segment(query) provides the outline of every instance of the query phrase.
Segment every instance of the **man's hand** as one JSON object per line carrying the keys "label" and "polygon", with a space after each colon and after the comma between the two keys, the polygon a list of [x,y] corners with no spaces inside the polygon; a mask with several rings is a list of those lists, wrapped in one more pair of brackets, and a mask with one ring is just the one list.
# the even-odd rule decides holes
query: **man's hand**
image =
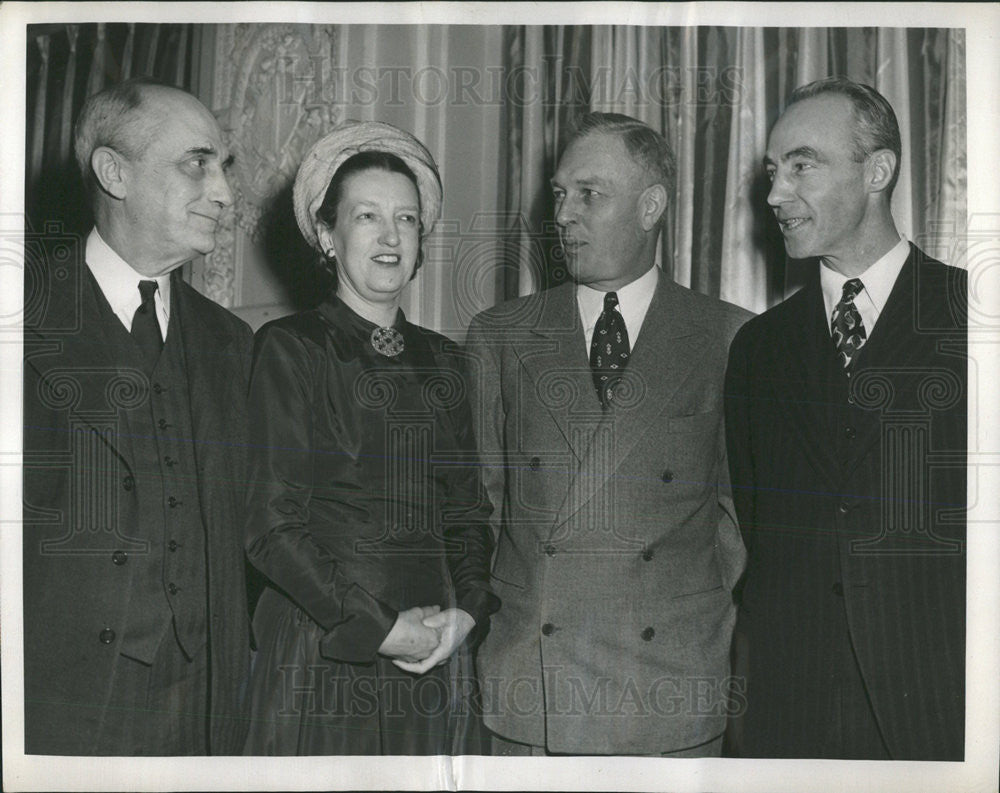
{"label": "man's hand", "polygon": [[415,663],[427,658],[439,645],[442,630],[424,623],[424,619],[433,619],[440,613],[440,606],[436,606],[416,607],[400,612],[392,628],[380,646],[378,652],[393,659],[393,663],[408,662]]}
{"label": "man's hand", "polygon": [[406,659],[393,660],[393,663],[403,670],[416,674],[423,674],[434,666],[445,663],[460,646],[475,625],[475,620],[466,611],[459,609],[449,609],[427,616],[423,621],[423,626],[440,631],[440,642],[434,651],[418,662],[411,662]]}

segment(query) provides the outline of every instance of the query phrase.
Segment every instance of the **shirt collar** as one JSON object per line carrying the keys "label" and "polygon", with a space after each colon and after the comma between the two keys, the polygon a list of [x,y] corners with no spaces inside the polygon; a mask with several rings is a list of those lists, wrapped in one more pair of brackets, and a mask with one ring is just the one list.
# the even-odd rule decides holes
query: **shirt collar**
{"label": "shirt collar", "polygon": [[[901,238],[897,244],[856,278],[861,279],[865,290],[875,309],[876,316],[882,312],[898,276],[909,255],[909,244],[905,238]],[[831,316],[836,305],[841,300],[844,283],[851,279],[822,263],[820,263],[820,277],[827,318]]]}
{"label": "shirt collar", "polygon": [[[659,267],[653,265],[639,278],[615,290],[618,298],[620,312],[624,318],[633,345],[656,288],[659,276]],[[604,307],[605,292],[580,283],[577,287],[577,300],[583,327],[585,331],[593,328]]]}
{"label": "shirt collar", "polygon": [[95,227],[87,238],[86,249],[86,262],[103,294],[114,312],[129,329],[132,317],[141,303],[141,298],[138,288],[139,282],[143,280],[155,280],[158,285],[156,298],[157,308],[165,318],[169,316],[170,296],[170,274],[152,278],[142,275],[135,270],[105,242]]}

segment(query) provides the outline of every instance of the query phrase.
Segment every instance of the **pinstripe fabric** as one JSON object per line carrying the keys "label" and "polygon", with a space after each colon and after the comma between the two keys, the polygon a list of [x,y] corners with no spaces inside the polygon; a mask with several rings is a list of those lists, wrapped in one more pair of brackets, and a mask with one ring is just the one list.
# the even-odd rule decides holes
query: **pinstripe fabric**
{"label": "pinstripe fabric", "polygon": [[735,500],[749,556],[736,635],[746,644],[747,708],[736,726],[737,751],[747,757],[891,757],[895,759],[962,759],[964,743],[966,350],[966,273],[934,261],[913,247],[882,315],[857,356],[849,380],[831,350],[818,278],[789,300],[748,323],[732,342],[726,388],[727,438]]}
{"label": "pinstripe fabric", "polygon": [[181,650],[173,633],[169,632],[164,635],[152,664],[146,664],[121,655],[116,660],[109,705],[104,712],[96,751],[97,755],[156,756],[204,755],[209,753],[206,705],[208,698],[208,665],[205,645],[197,651],[194,658],[189,660]]}

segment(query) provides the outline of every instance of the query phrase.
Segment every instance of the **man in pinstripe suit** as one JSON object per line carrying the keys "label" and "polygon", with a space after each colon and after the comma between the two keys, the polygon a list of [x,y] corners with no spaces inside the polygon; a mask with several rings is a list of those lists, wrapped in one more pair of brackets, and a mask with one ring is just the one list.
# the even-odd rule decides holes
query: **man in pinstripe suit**
{"label": "man in pinstripe suit", "polygon": [[818,258],[810,283],[796,295],[744,325],[731,346],[726,388],[726,431],[734,495],[748,554],[736,640],[746,652],[746,708],[731,733],[741,756],[877,759],[962,760],[964,753],[966,346],[966,273],[933,260],[899,235],[890,212],[890,197],[899,172],[901,149],[898,125],[889,103],[872,88],[834,77],[797,89],[771,133],[764,163],[772,184],[768,198],[793,259]]}

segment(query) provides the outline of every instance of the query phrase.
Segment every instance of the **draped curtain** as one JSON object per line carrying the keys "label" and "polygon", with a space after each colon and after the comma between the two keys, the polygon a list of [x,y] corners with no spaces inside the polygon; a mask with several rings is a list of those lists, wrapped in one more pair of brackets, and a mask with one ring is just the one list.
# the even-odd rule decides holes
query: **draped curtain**
{"label": "draped curtain", "polygon": [[215,254],[184,269],[190,283],[255,324],[299,307],[287,276],[297,231],[288,214],[287,235],[269,248],[263,230],[281,207],[304,147],[344,118],[376,118],[408,128],[424,140],[440,164],[445,186],[444,215],[429,243],[427,264],[403,300],[411,319],[460,339],[473,313],[497,302],[565,280],[548,183],[572,125],[589,110],[619,111],[644,120],[667,137],[678,156],[678,182],[661,241],[661,265],[680,283],[759,312],[783,299],[801,283],[803,268],[789,263],[765,199],[768,187],[760,166],[768,132],[794,86],[837,73],[877,87],[895,107],[903,135],[903,169],[894,196],[894,212],[901,232],[947,261],[946,241],[966,226],[965,58],[963,30],[938,29],[559,26],[247,25],[95,24],[28,26],[26,200],[29,229],[42,230],[54,220],[70,233],[84,233],[91,223],[72,156],[72,124],[86,96],[119,79],[144,74],[195,92],[218,115],[238,159],[232,175],[237,201]]}
{"label": "draped curtain", "polygon": [[26,204],[28,229],[43,231],[47,224],[61,223],[64,229],[73,233],[86,233],[91,223],[73,156],[73,124],[85,99],[108,85],[130,77],[151,76],[165,83],[189,89],[192,83],[191,58],[195,26],[190,24],[49,24],[28,26],[26,126]]}
{"label": "draped curtain", "polygon": [[661,264],[679,283],[759,312],[784,299],[800,285],[804,268],[789,266],[766,200],[768,187],[760,166],[768,132],[793,88],[828,75],[843,75],[876,88],[889,99],[899,119],[903,140],[901,175],[892,200],[899,231],[934,250],[934,239],[964,227],[966,215],[964,31],[936,29],[537,26],[508,28],[504,36],[505,69],[517,78],[508,96],[506,135],[509,145],[505,200],[506,217],[518,219],[509,231],[521,238],[520,251],[544,251],[545,257],[522,255],[497,274],[497,286],[506,298],[528,293],[566,278],[551,240],[552,202],[548,182],[572,125],[589,110],[620,112],[642,119],[667,137],[678,158],[678,184],[661,243]]}

